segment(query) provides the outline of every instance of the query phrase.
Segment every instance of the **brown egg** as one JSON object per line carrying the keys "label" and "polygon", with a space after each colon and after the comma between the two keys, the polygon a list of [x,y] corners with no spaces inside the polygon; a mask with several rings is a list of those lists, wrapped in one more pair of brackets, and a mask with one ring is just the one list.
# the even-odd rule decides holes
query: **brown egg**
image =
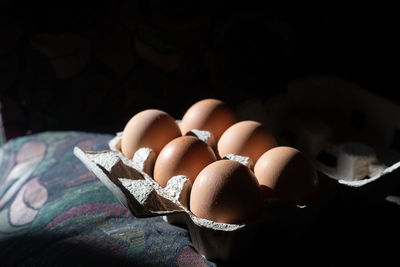
{"label": "brown egg", "polygon": [[255,164],[258,159],[263,153],[272,148],[278,146],[275,138],[270,131],[267,130],[261,123],[254,121],[247,120],[239,122],[233,125],[226,130],[221,137],[217,145],[218,152],[221,158],[228,154],[232,154],[249,157]]}
{"label": "brown egg", "polygon": [[150,148],[158,155],[164,146],[169,142],[175,138],[181,136],[180,130],[178,125],[174,119],[170,115],[163,111],[154,109],[149,109],[138,113],[129,120],[124,129],[121,139],[121,152],[127,157],[131,159],[139,148],[145,147]]}
{"label": "brown egg", "polygon": [[219,100],[215,99],[205,99],[195,103],[187,110],[182,119],[181,126],[182,135],[184,135],[191,130],[195,129],[200,130],[205,130],[210,132],[213,136],[216,142],[218,141],[223,132],[237,121],[232,110],[223,102]]}
{"label": "brown egg", "polygon": [[190,209],[193,214],[200,218],[204,218],[212,221],[226,223],[244,223],[257,218],[260,214],[262,206],[262,200],[259,188],[259,184],[254,174],[245,166],[238,162],[230,160],[219,160],[209,165],[202,170],[197,177],[192,187],[190,199]]}
{"label": "brown egg", "polygon": [[304,154],[295,148],[284,146],[279,146],[269,150],[262,155],[257,162],[254,168],[254,172],[260,184],[263,195],[268,196],[272,196],[269,191],[272,190],[272,195],[292,204],[302,205],[311,203],[316,196],[318,184],[318,177],[312,164]]}
{"label": "brown egg", "polygon": [[190,136],[183,136],[175,139],[170,142],[163,148],[155,162],[154,171],[154,178],[161,186],[165,187],[170,178],[176,175],[184,175],[193,183],[196,177],[201,170],[209,164],[215,161],[216,157],[211,147],[196,137]]}

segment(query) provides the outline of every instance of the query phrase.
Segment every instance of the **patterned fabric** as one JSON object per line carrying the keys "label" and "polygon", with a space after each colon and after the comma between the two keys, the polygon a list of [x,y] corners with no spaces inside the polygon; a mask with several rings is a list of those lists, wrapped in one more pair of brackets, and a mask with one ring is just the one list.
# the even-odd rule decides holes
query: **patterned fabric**
{"label": "patterned fabric", "polygon": [[[4,128],[3,122],[3,118],[1,112],[0,113],[0,147],[5,143],[6,139]],[[1,101],[0,103],[0,111],[1,109]]]}
{"label": "patterned fabric", "polygon": [[168,224],[161,217],[145,218],[135,218],[112,194],[72,153],[73,146],[77,146],[84,150],[98,150],[107,149],[107,142],[113,136],[75,132],[47,132],[13,139],[0,148],[0,251],[1,266],[90,266],[101,265],[116,266],[116,264],[139,266],[214,266],[192,248],[187,230]]}

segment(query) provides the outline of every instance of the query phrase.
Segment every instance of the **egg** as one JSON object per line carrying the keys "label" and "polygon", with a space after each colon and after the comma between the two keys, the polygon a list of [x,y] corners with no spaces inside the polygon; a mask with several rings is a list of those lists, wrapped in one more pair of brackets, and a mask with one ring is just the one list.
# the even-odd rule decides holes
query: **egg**
{"label": "egg", "polygon": [[136,114],[129,120],[124,129],[121,139],[121,150],[122,154],[131,159],[139,148],[146,147],[151,149],[158,155],[164,146],[173,139],[181,136],[180,128],[174,119],[167,113],[163,111],[155,109],[147,109]]}
{"label": "egg", "polygon": [[318,177],[315,169],[310,160],[300,151],[294,148],[286,146],[278,146],[267,151],[261,156],[255,165],[254,170],[255,175],[259,182],[262,193],[265,197],[269,197],[273,196],[281,199],[289,203],[300,205],[304,205],[312,203],[316,196],[318,184]]}
{"label": "egg", "polygon": [[185,113],[182,119],[180,127],[181,127],[182,135],[184,135],[188,132],[194,129],[201,130],[205,130],[210,132],[213,136],[216,142],[218,141],[223,132],[237,121],[234,114],[230,107],[222,101],[217,99],[204,99],[197,102],[190,107]]}
{"label": "egg", "polygon": [[268,130],[260,123],[256,121],[247,120],[236,123],[227,129],[223,134],[217,144],[217,149],[220,157],[222,158],[228,154],[232,154],[249,157],[255,164],[258,159],[263,153],[272,148],[277,146],[277,142],[275,138],[272,133]]}
{"label": "egg", "polygon": [[190,211],[198,217],[217,222],[234,224],[245,223],[255,219],[259,216],[262,209],[262,200],[259,188],[259,184],[254,174],[245,166],[238,162],[230,160],[219,160],[210,164],[201,171],[196,178],[192,187],[190,198]]}
{"label": "egg", "polygon": [[197,137],[191,136],[183,136],[175,139],[170,142],[163,148],[155,162],[154,171],[154,178],[161,186],[165,187],[169,179],[176,175],[184,175],[193,183],[198,174],[205,167],[216,160],[216,156],[211,147]]}

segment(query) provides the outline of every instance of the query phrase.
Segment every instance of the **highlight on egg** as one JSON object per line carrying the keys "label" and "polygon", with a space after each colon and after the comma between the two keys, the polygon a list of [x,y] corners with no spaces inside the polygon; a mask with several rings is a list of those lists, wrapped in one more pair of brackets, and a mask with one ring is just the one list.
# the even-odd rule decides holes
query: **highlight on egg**
{"label": "highlight on egg", "polygon": [[216,222],[235,224],[245,223],[256,219],[260,216],[262,209],[262,198],[260,193],[258,180],[249,168],[239,162],[230,160],[219,160],[210,164],[201,171],[196,178],[192,187],[190,198],[190,211],[199,218],[207,219]]}
{"label": "highlight on egg", "polygon": [[310,160],[300,151],[294,148],[286,146],[278,146],[267,151],[261,156],[255,165],[254,170],[255,175],[259,182],[262,195],[266,198],[275,197],[292,204],[302,205],[312,204],[316,197],[318,188],[318,177],[315,169]]}
{"label": "highlight on egg", "polygon": [[217,160],[214,152],[211,147],[197,137],[191,136],[182,136],[170,141],[162,150],[156,160],[154,168],[154,178],[161,186],[165,187],[169,179],[177,175],[185,175],[193,184],[199,172],[209,164]]}
{"label": "highlight on egg", "polygon": [[124,129],[121,139],[121,151],[123,155],[130,159],[132,159],[137,150],[144,147],[152,149],[157,156],[165,145],[172,140],[180,136],[181,136],[180,128],[172,116],[162,110],[152,109],[147,109],[136,114],[129,120]]}
{"label": "highlight on egg", "polygon": [[217,143],[224,131],[236,122],[236,118],[234,113],[229,106],[222,101],[217,99],[204,99],[197,102],[190,107],[185,113],[181,121],[180,127],[183,135],[194,129],[199,130],[205,130],[210,132],[213,136]]}
{"label": "highlight on egg", "polygon": [[226,130],[221,137],[217,144],[217,149],[220,157],[222,158],[226,155],[231,154],[249,157],[252,161],[255,164],[261,155],[270,149],[277,146],[277,142],[273,134],[260,123],[256,121],[248,120],[245,121],[237,122]]}

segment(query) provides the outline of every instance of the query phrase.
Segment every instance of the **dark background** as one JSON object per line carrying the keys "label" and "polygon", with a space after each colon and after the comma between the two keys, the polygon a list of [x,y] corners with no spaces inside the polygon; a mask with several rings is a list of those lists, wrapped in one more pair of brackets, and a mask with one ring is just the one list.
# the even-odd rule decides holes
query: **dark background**
{"label": "dark background", "polygon": [[[75,0],[43,1],[0,0],[0,93],[1,113],[7,138],[48,130],[76,130],[109,133],[120,131],[131,116],[146,108],[164,109],[176,118],[181,118],[186,109],[197,100],[207,97],[220,98],[233,107],[250,98],[267,99],[285,91],[290,81],[310,75],[333,74],[359,84],[366,89],[400,104],[398,80],[400,36],[400,17],[394,1],[317,1],[269,1],[261,5],[254,1],[191,1],[175,0],[167,1],[121,0],[79,1]],[[373,261],[395,265],[398,257],[399,223],[399,206],[382,200],[366,204],[371,195],[356,197],[350,192],[354,199],[350,202],[338,202],[326,208],[310,227],[313,233],[297,237],[298,242],[293,247],[285,243],[281,232],[265,229],[268,239],[258,240],[261,244],[252,256],[268,255],[274,261],[282,263],[307,262],[312,258],[316,267],[323,263],[330,266],[366,266]],[[293,249],[298,258],[287,257],[285,249]]]}
{"label": "dark background", "polygon": [[74,0],[44,1],[0,0],[0,99],[7,138],[47,130],[76,130],[113,133],[122,130],[128,119],[137,112],[147,108],[164,109],[176,118],[180,118],[186,109],[197,100],[206,97],[220,98],[234,107],[248,98],[268,98],[284,91],[291,80],[314,74],[335,74],[400,104],[397,79],[400,41],[398,13],[393,1],[277,1],[262,5],[255,1],[234,2],[230,1],[136,1],[120,0],[80,1]]}

